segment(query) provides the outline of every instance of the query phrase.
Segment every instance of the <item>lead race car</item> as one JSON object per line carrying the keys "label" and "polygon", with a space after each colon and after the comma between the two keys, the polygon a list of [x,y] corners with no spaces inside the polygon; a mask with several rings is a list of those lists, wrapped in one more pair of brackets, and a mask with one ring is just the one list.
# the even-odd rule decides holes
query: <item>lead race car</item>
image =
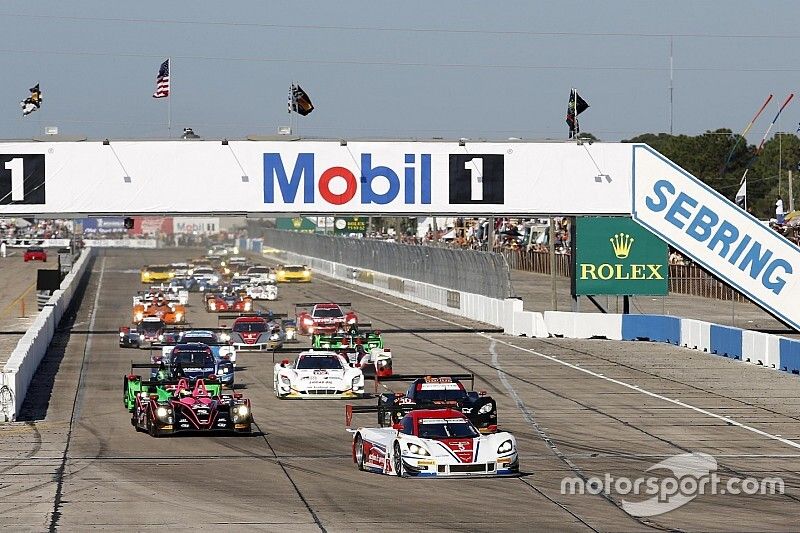
{"label": "lead race car", "polygon": [[364,395],[364,377],[360,368],[351,367],[346,359],[341,355],[331,351],[317,351],[312,350],[301,352],[293,363],[286,359],[274,366],[274,393],[280,399],[294,399],[307,398],[326,399],[359,398]]}
{"label": "lead race car", "polygon": [[170,385],[156,386],[156,392],[152,394],[137,394],[131,418],[131,424],[139,431],[146,431],[154,437],[159,437],[185,431],[222,431],[238,433],[251,433],[253,419],[250,400],[242,398],[242,394],[222,395],[218,387],[207,386],[205,380],[197,380],[192,387],[187,379],[181,379],[174,386]]}
{"label": "lead race car", "polygon": [[[507,432],[496,432],[483,436],[462,413],[451,409],[413,410],[390,428],[376,428],[360,427],[353,430],[352,459],[359,469],[405,477],[484,476],[514,475],[519,473],[519,457],[514,436]],[[352,421],[353,407],[348,405],[346,409],[346,422],[349,427]]]}

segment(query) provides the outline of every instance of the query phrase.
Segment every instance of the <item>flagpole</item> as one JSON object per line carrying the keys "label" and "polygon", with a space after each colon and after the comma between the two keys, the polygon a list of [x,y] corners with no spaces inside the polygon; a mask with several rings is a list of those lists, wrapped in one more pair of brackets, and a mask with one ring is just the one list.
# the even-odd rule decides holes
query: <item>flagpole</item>
{"label": "flagpole", "polygon": [[169,84],[168,107],[168,138],[171,138],[171,103],[173,92],[173,66],[171,62],[171,57],[168,57],[169,75]]}
{"label": "flagpole", "polygon": [[790,93],[790,94],[780,107],[777,113],[767,129],[753,157],[750,161],[740,181],[740,184],[744,182],[748,173],[750,166],[757,156],[760,155],[769,134],[774,125],[785,108],[787,106],[794,96],[794,93]]}

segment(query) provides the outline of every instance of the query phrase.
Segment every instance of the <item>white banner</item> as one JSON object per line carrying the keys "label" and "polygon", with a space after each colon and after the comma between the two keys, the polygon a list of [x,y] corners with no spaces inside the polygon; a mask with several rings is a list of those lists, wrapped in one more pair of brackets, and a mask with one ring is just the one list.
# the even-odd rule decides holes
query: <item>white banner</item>
{"label": "white banner", "polygon": [[795,328],[800,328],[800,249],[712,189],[647,146],[634,146],[633,218],[679,250]]}
{"label": "white banner", "polygon": [[629,209],[632,145],[619,143],[585,143],[469,142],[381,142],[231,141],[180,141],[81,142],[12,142],[0,144],[0,216],[33,215],[234,214],[351,214],[360,216],[386,214],[627,214]]}
{"label": "white banner", "polygon": [[215,234],[220,232],[220,223],[219,218],[213,217],[175,217],[173,220],[173,233],[178,234]]}
{"label": "white banner", "polygon": [[157,241],[154,239],[85,239],[83,242],[85,247],[100,248],[134,248],[151,249],[157,247]]}

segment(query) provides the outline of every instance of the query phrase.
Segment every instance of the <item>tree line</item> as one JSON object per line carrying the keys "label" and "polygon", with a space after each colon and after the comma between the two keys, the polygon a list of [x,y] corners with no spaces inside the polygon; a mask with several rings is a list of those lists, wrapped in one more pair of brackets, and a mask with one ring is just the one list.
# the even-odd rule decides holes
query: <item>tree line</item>
{"label": "tree line", "polygon": [[[756,145],[749,145],[744,138],[728,129],[718,129],[698,135],[643,134],[621,142],[647,144],[717,191],[733,201],[740,185],[740,181],[747,168],[747,196],[748,210],[761,219],[774,218],[776,199],[782,198],[787,212],[789,207],[789,172],[793,172],[793,195],[797,198],[800,182],[800,140],[795,133],[778,133],[766,142],[758,155]],[[734,150],[727,164],[728,156]]]}

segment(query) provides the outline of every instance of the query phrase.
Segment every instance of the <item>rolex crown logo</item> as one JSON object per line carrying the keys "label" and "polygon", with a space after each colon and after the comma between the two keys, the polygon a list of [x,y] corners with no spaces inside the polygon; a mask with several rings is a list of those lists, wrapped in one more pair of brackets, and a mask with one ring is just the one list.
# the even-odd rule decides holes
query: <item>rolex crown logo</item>
{"label": "rolex crown logo", "polygon": [[292,224],[294,228],[299,228],[302,226],[302,222],[303,222],[302,218],[296,217],[297,218],[292,218]]}
{"label": "rolex crown logo", "polygon": [[628,234],[623,233],[619,233],[613,236],[609,240],[611,243],[613,251],[617,258],[624,259],[628,257],[634,240],[635,239]]}

